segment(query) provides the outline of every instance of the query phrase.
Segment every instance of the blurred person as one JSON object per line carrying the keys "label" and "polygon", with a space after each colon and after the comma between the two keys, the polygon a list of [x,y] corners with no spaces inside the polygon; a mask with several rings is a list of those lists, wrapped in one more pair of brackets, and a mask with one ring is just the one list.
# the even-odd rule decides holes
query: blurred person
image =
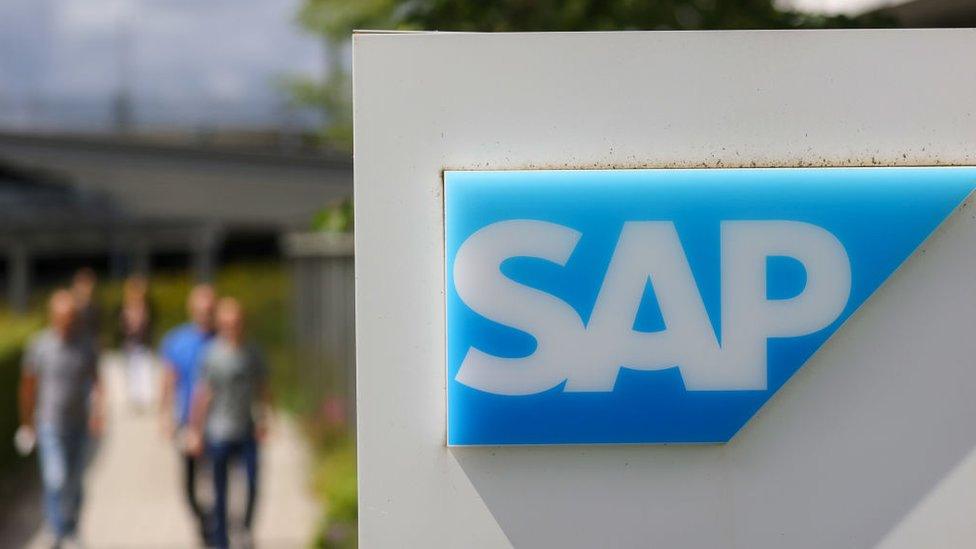
{"label": "blurred person", "polygon": [[146,410],[150,405],[153,395],[153,371],[154,361],[152,349],[153,308],[149,299],[147,278],[140,276],[131,276],[124,281],[122,301],[117,314],[117,322],[118,336],[125,361],[129,402],[138,411]]}
{"label": "blurred person", "polygon": [[68,290],[58,290],[49,300],[49,326],[33,338],[24,355],[19,393],[21,431],[36,434],[43,487],[45,516],[56,548],[78,546],[76,534],[82,501],[82,484],[89,451],[89,436],[100,436],[103,426],[103,400],[97,365],[97,351],[91,339],[83,333],[77,300]]}
{"label": "blurred person", "polygon": [[227,511],[228,505],[228,469],[231,462],[239,460],[243,464],[247,480],[247,494],[243,524],[246,536],[250,538],[257,493],[258,471],[258,442],[264,440],[267,430],[267,420],[272,406],[265,362],[259,349],[247,340],[245,333],[245,315],[241,304],[234,298],[222,298],[216,309],[217,338],[204,354],[200,383],[195,393],[191,421],[193,435],[191,445],[197,453],[205,451],[212,464],[214,484],[214,543],[219,549],[229,546]]}
{"label": "blurred person", "polygon": [[76,302],[78,311],[78,330],[80,334],[89,338],[94,342],[97,350],[100,335],[101,321],[101,312],[95,294],[97,286],[97,275],[91,267],[82,267],[73,276],[70,291]]}
{"label": "blurred person", "polygon": [[188,426],[192,396],[198,379],[203,353],[214,336],[214,312],[216,297],[213,287],[207,284],[194,286],[188,297],[187,306],[189,321],[171,330],[163,339],[159,353],[165,365],[162,390],[160,396],[160,408],[164,434],[176,442],[183,468],[183,489],[191,511],[197,522],[201,538],[207,544],[210,540],[211,534],[208,513],[202,506],[197,489],[197,474],[200,468],[200,460],[187,445]]}

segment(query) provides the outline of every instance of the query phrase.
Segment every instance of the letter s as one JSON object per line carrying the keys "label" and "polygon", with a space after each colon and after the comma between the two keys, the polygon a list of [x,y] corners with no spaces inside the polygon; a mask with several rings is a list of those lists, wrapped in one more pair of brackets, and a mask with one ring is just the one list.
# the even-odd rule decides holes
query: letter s
{"label": "letter s", "polygon": [[584,339],[585,328],[577,312],[566,303],[547,293],[518,283],[504,276],[500,269],[502,262],[513,257],[537,257],[564,266],[578,243],[580,233],[564,226],[548,222],[528,220],[513,220],[494,223],[475,232],[458,248],[453,267],[453,280],[456,291],[466,305],[486,318],[531,334],[537,340],[537,348],[531,355],[518,358],[503,358],[488,354],[472,347],[468,351],[455,378],[460,383],[486,392],[508,395],[524,395],[542,392],[557,386],[565,380],[570,361],[578,359],[577,349]]}

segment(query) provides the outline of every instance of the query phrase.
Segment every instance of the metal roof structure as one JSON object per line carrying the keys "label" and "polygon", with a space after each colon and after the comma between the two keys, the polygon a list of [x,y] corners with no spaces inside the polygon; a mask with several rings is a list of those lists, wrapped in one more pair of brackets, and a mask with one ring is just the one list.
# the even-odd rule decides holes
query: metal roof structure
{"label": "metal roof structure", "polygon": [[0,133],[0,159],[27,168],[57,173],[75,186],[104,193],[128,212],[143,219],[182,220],[201,220],[227,230],[250,229],[274,231],[306,227],[316,212],[329,202],[352,194],[352,158],[289,153],[280,151],[245,151],[143,142],[123,135],[98,137],[77,135]]}
{"label": "metal roof structure", "polygon": [[61,181],[51,174],[19,168],[7,163],[0,163],[0,232],[46,230],[64,228],[76,228],[80,226],[92,226],[102,228],[110,228],[125,221],[125,215],[110,198],[95,192],[88,192]]}

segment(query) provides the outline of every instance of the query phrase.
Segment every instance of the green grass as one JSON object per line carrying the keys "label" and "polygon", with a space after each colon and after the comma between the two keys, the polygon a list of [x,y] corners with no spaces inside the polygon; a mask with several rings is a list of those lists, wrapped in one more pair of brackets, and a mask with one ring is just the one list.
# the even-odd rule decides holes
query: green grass
{"label": "green grass", "polygon": [[351,549],[357,546],[358,495],[356,450],[355,441],[348,435],[334,434],[314,437],[316,443],[315,466],[313,474],[313,485],[315,492],[326,507],[326,512],[320,524],[314,547],[321,549]]}

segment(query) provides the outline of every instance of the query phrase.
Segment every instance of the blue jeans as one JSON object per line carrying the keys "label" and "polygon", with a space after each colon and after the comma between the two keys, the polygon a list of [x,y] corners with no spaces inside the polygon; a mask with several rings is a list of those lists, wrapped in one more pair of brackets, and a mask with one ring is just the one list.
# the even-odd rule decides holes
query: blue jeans
{"label": "blue jeans", "polygon": [[84,424],[79,427],[60,427],[49,424],[41,424],[37,428],[38,452],[43,483],[45,515],[49,526],[56,537],[61,538],[74,534],[77,527],[82,498],[82,487],[83,475],[88,457],[88,435]]}
{"label": "blue jeans", "polygon": [[213,511],[214,531],[214,543],[221,549],[227,548],[229,544],[227,525],[228,470],[230,462],[237,459],[242,461],[245,468],[247,480],[247,497],[244,524],[247,529],[251,528],[257,491],[258,470],[257,445],[253,437],[238,441],[208,441],[208,452],[213,468],[214,490],[214,507]]}

